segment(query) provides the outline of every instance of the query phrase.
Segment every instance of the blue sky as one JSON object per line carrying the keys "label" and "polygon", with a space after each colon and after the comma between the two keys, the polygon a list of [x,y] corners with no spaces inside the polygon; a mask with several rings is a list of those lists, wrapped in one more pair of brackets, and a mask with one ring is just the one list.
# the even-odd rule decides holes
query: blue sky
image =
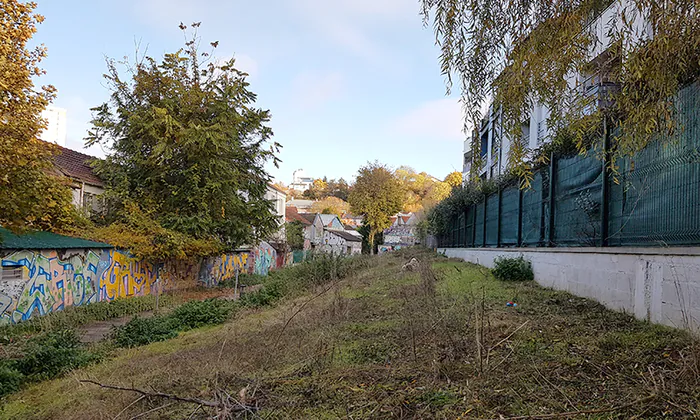
{"label": "blue sky", "polygon": [[[253,1],[231,0],[125,0],[117,2],[110,0],[38,0],[38,12],[46,17],[34,39],[48,48],[48,57],[42,64],[48,74],[38,80],[43,84],[53,84],[59,91],[54,105],[68,109],[68,147],[81,151],[90,116],[90,108],[106,101],[109,95],[102,78],[105,68],[105,57],[119,58],[128,55],[133,57],[136,42],[150,55],[158,58],[183,46],[183,37],[178,24],[201,21],[202,43],[219,40],[216,56],[220,58],[236,57],[238,66],[250,74],[251,89],[258,94],[258,106],[271,110],[275,140],[284,146],[280,156],[283,161],[278,170],[270,165],[270,174],[288,184],[295,169],[304,168],[308,176],[352,179],[361,164],[376,160],[394,167],[407,165],[441,178],[454,170],[460,170],[463,139],[461,111],[456,96],[446,97],[444,80],[439,71],[438,54],[431,28],[423,28],[418,0],[267,0]],[[84,152],[102,157],[108,151],[94,147]]]}

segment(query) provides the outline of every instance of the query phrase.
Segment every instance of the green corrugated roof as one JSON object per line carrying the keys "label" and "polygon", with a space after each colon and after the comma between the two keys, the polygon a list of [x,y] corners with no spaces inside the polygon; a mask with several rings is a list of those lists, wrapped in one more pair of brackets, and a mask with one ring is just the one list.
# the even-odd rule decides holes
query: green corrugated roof
{"label": "green corrugated roof", "polygon": [[66,236],[48,232],[31,232],[17,235],[4,228],[0,227],[0,249],[65,249],[88,248],[114,248],[111,245],[104,243]]}

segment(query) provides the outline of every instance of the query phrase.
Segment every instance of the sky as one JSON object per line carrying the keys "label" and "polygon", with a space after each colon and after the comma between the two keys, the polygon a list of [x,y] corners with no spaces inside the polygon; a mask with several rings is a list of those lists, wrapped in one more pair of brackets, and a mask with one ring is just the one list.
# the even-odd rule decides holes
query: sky
{"label": "sky", "polygon": [[393,167],[407,165],[442,179],[453,170],[461,171],[463,140],[463,115],[456,95],[446,96],[445,82],[440,72],[438,48],[431,28],[423,26],[418,0],[121,0],[37,0],[37,11],[46,18],[34,38],[48,48],[48,57],[41,63],[47,74],[36,81],[41,84],[53,84],[59,91],[53,105],[67,109],[67,147],[100,157],[110,151],[97,145],[85,150],[83,139],[90,126],[91,108],[106,102],[110,96],[102,77],[106,70],[105,58],[134,57],[136,46],[157,59],[184,46],[184,38],[178,24],[202,22],[199,32],[203,45],[219,40],[216,58],[236,57],[238,68],[249,73],[250,89],[258,95],[257,106],[271,111],[274,140],[282,144],[280,169],[268,164],[269,173],[278,181],[290,184],[294,170],[304,169],[307,176],[352,179],[361,165],[375,160]]}

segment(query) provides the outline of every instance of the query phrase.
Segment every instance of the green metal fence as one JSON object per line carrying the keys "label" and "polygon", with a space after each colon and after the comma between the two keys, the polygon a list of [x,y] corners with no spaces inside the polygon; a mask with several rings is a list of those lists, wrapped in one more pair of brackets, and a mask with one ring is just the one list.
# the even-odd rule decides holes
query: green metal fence
{"label": "green metal fence", "polygon": [[566,158],[553,158],[548,166],[535,173],[531,188],[524,190],[511,186],[489,196],[483,201],[467,208],[450,222],[450,232],[438,237],[439,247],[516,247],[559,246],[647,246],[700,245],[700,84],[696,83],[682,89],[677,96],[679,131],[677,136],[650,144],[647,148],[633,157],[621,159],[615,176],[605,169],[600,158],[592,153]]}

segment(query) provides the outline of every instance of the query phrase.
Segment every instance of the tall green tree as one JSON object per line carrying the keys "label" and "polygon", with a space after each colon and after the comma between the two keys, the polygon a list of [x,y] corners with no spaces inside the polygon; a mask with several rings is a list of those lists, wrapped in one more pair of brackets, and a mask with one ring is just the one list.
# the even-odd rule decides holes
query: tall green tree
{"label": "tall green tree", "polygon": [[304,247],[304,228],[301,222],[297,221],[293,221],[285,224],[285,232],[286,236],[287,244],[291,250],[302,250]]}
{"label": "tall green tree", "polygon": [[[112,92],[110,101],[94,109],[93,127],[86,140],[89,145],[97,143],[111,145],[112,153],[95,167],[107,186],[105,195],[111,207],[107,222],[126,218],[126,212],[142,212],[165,228],[194,238],[220,241],[228,249],[258,241],[278,228],[272,204],[264,198],[270,177],[263,167],[267,161],[278,163],[279,144],[271,143],[270,112],[255,106],[256,96],[249,88],[245,73],[235,68],[235,58],[221,64],[212,59],[210,53],[198,51],[199,39],[196,33],[199,23],[192,24],[194,33],[183,49],[165,55],[162,61],[146,56],[134,64],[127,64],[129,77],[123,78],[118,69],[120,63],[109,59],[106,79]],[[180,24],[181,29],[186,32],[187,26]]]}
{"label": "tall green tree", "polygon": [[404,205],[405,193],[403,187],[392,171],[383,165],[377,162],[368,164],[359,169],[356,181],[349,196],[352,214],[364,216],[364,225],[369,226],[368,241],[373,254],[374,252],[375,236],[391,225],[391,217],[400,211]]}
{"label": "tall green tree", "polygon": [[327,189],[329,197],[335,197],[347,202],[351,189],[347,182],[342,178],[341,178],[336,181],[335,179],[329,180]]}
{"label": "tall green tree", "polygon": [[41,130],[46,126],[40,114],[55,96],[55,89],[51,86],[44,86],[38,89],[34,86],[33,79],[44,74],[38,63],[46,56],[46,49],[42,46],[30,48],[31,39],[44,17],[33,12],[37,5],[31,2],[25,3],[13,0],[0,0],[0,198],[0,225],[14,230],[29,229],[61,230],[72,222],[73,213],[70,188],[52,174],[53,156],[60,151],[55,146],[38,140]]}

